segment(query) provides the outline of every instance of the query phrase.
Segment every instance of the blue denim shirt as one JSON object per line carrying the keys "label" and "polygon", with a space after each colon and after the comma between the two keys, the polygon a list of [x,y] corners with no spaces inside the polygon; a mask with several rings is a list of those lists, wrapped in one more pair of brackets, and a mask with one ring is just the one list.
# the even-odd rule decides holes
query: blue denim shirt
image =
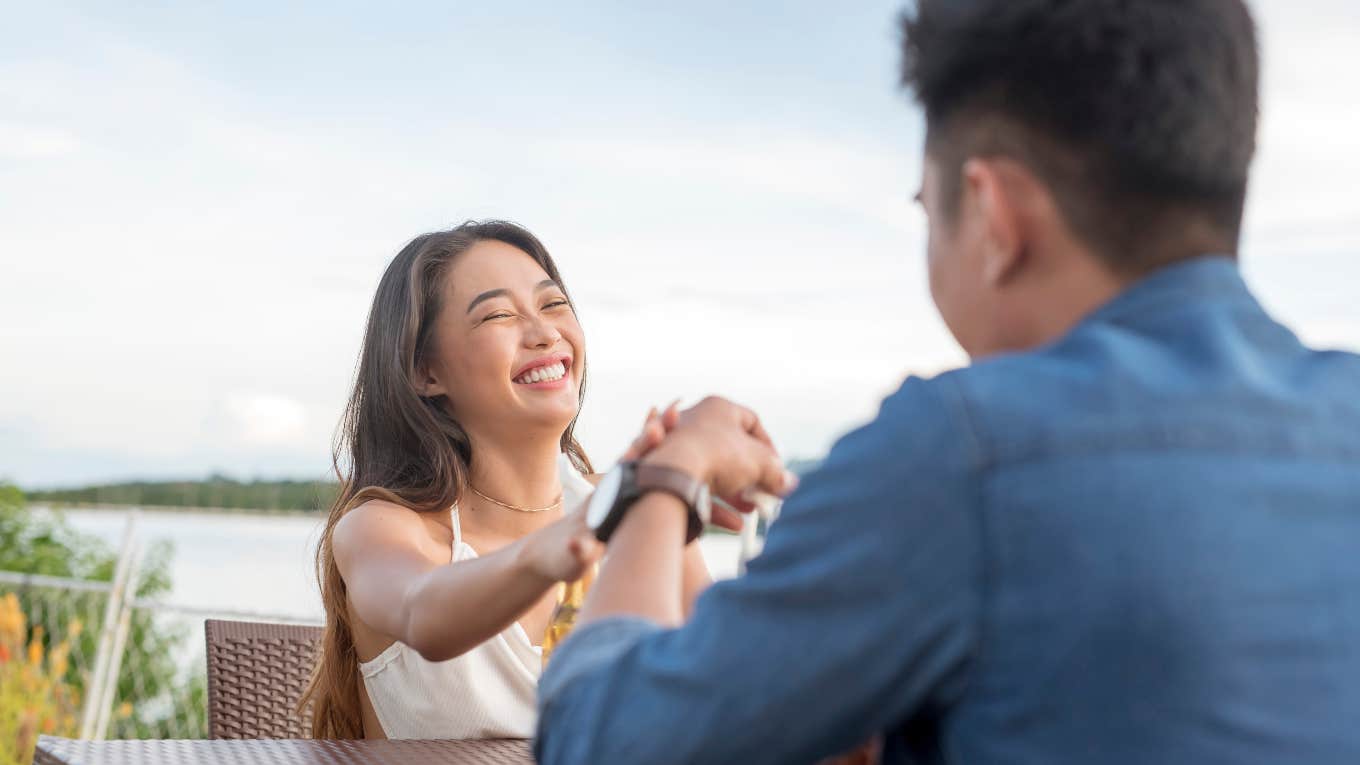
{"label": "blue denim shirt", "polygon": [[538,755],[544,763],[797,763],[843,751],[883,731],[886,762],[1047,763],[1360,763],[1360,356],[1311,351],[1260,309],[1229,258],[1205,257],[1168,267],[1134,285],[1055,343],[1029,353],[998,357],[928,380],[909,378],[870,424],[844,437],[791,499],[747,575],[708,589],[685,627],[667,631],[639,619],[607,619],[585,626],[560,647],[541,681]]}

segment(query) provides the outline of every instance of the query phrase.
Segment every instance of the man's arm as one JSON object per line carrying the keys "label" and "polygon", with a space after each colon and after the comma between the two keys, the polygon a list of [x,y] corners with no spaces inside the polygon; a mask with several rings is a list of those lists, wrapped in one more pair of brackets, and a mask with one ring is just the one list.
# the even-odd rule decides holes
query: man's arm
{"label": "man's arm", "polygon": [[684,609],[682,588],[687,520],[685,504],[671,494],[652,492],[639,499],[611,538],[608,553],[582,610],[578,625],[583,626],[610,616],[633,616],[646,619],[659,626],[677,626],[683,621]]}
{"label": "man's arm", "polygon": [[925,703],[947,703],[961,693],[967,659],[974,647],[981,586],[980,549],[972,442],[938,390],[949,382],[911,381],[885,403],[877,421],[844,438],[787,504],[764,549],[743,578],[715,584],[699,600],[691,620],[681,629],[664,629],[675,622],[684,515],[679,503],[655,493],[643,499],[618,529],[581,626],[557,652],[541,680],[538,756],[545,763],[626,762],[784,762],[810,759],[842,751],[903,720]]}

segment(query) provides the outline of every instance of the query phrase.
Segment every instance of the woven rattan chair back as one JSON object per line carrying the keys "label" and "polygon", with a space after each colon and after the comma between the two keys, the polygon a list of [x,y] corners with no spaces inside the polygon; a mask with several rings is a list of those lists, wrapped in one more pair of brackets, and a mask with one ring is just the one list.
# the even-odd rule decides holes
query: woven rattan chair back
{"label": "woven rattan chair back", "polygon": [[322,631],[320,627],[251,622],[207,620],[205,624],[206,641],[209,736],[214,739],[311,738],[311,714],[298,714],[295,707],[309,680]]}

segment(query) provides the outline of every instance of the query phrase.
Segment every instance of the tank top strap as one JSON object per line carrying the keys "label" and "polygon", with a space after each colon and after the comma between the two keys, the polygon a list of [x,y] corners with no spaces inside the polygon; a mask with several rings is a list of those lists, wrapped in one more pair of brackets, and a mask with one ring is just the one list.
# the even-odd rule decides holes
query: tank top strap
{"label": "tank top strap", "polygon": [[453,547],[456,548],[462,543],[462,538],[459,508],[455,504],[451,509],[451,523],[454,536]]}

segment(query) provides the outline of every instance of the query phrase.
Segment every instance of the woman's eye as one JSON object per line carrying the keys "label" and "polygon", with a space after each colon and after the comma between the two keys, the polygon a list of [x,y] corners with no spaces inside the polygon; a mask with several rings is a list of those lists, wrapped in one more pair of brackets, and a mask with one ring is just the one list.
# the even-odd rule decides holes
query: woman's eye
{"label": "woman's eye", "polygon": [[502,312],[486,316],[483,321],[487,321],[497,319],[510,318],[510,314]]}
{"label": "woman's eye", "polygon": [[544,310],[548,309],[566,306],[570,304],[565,300],[558,300],[550,303],[544,306]]}

